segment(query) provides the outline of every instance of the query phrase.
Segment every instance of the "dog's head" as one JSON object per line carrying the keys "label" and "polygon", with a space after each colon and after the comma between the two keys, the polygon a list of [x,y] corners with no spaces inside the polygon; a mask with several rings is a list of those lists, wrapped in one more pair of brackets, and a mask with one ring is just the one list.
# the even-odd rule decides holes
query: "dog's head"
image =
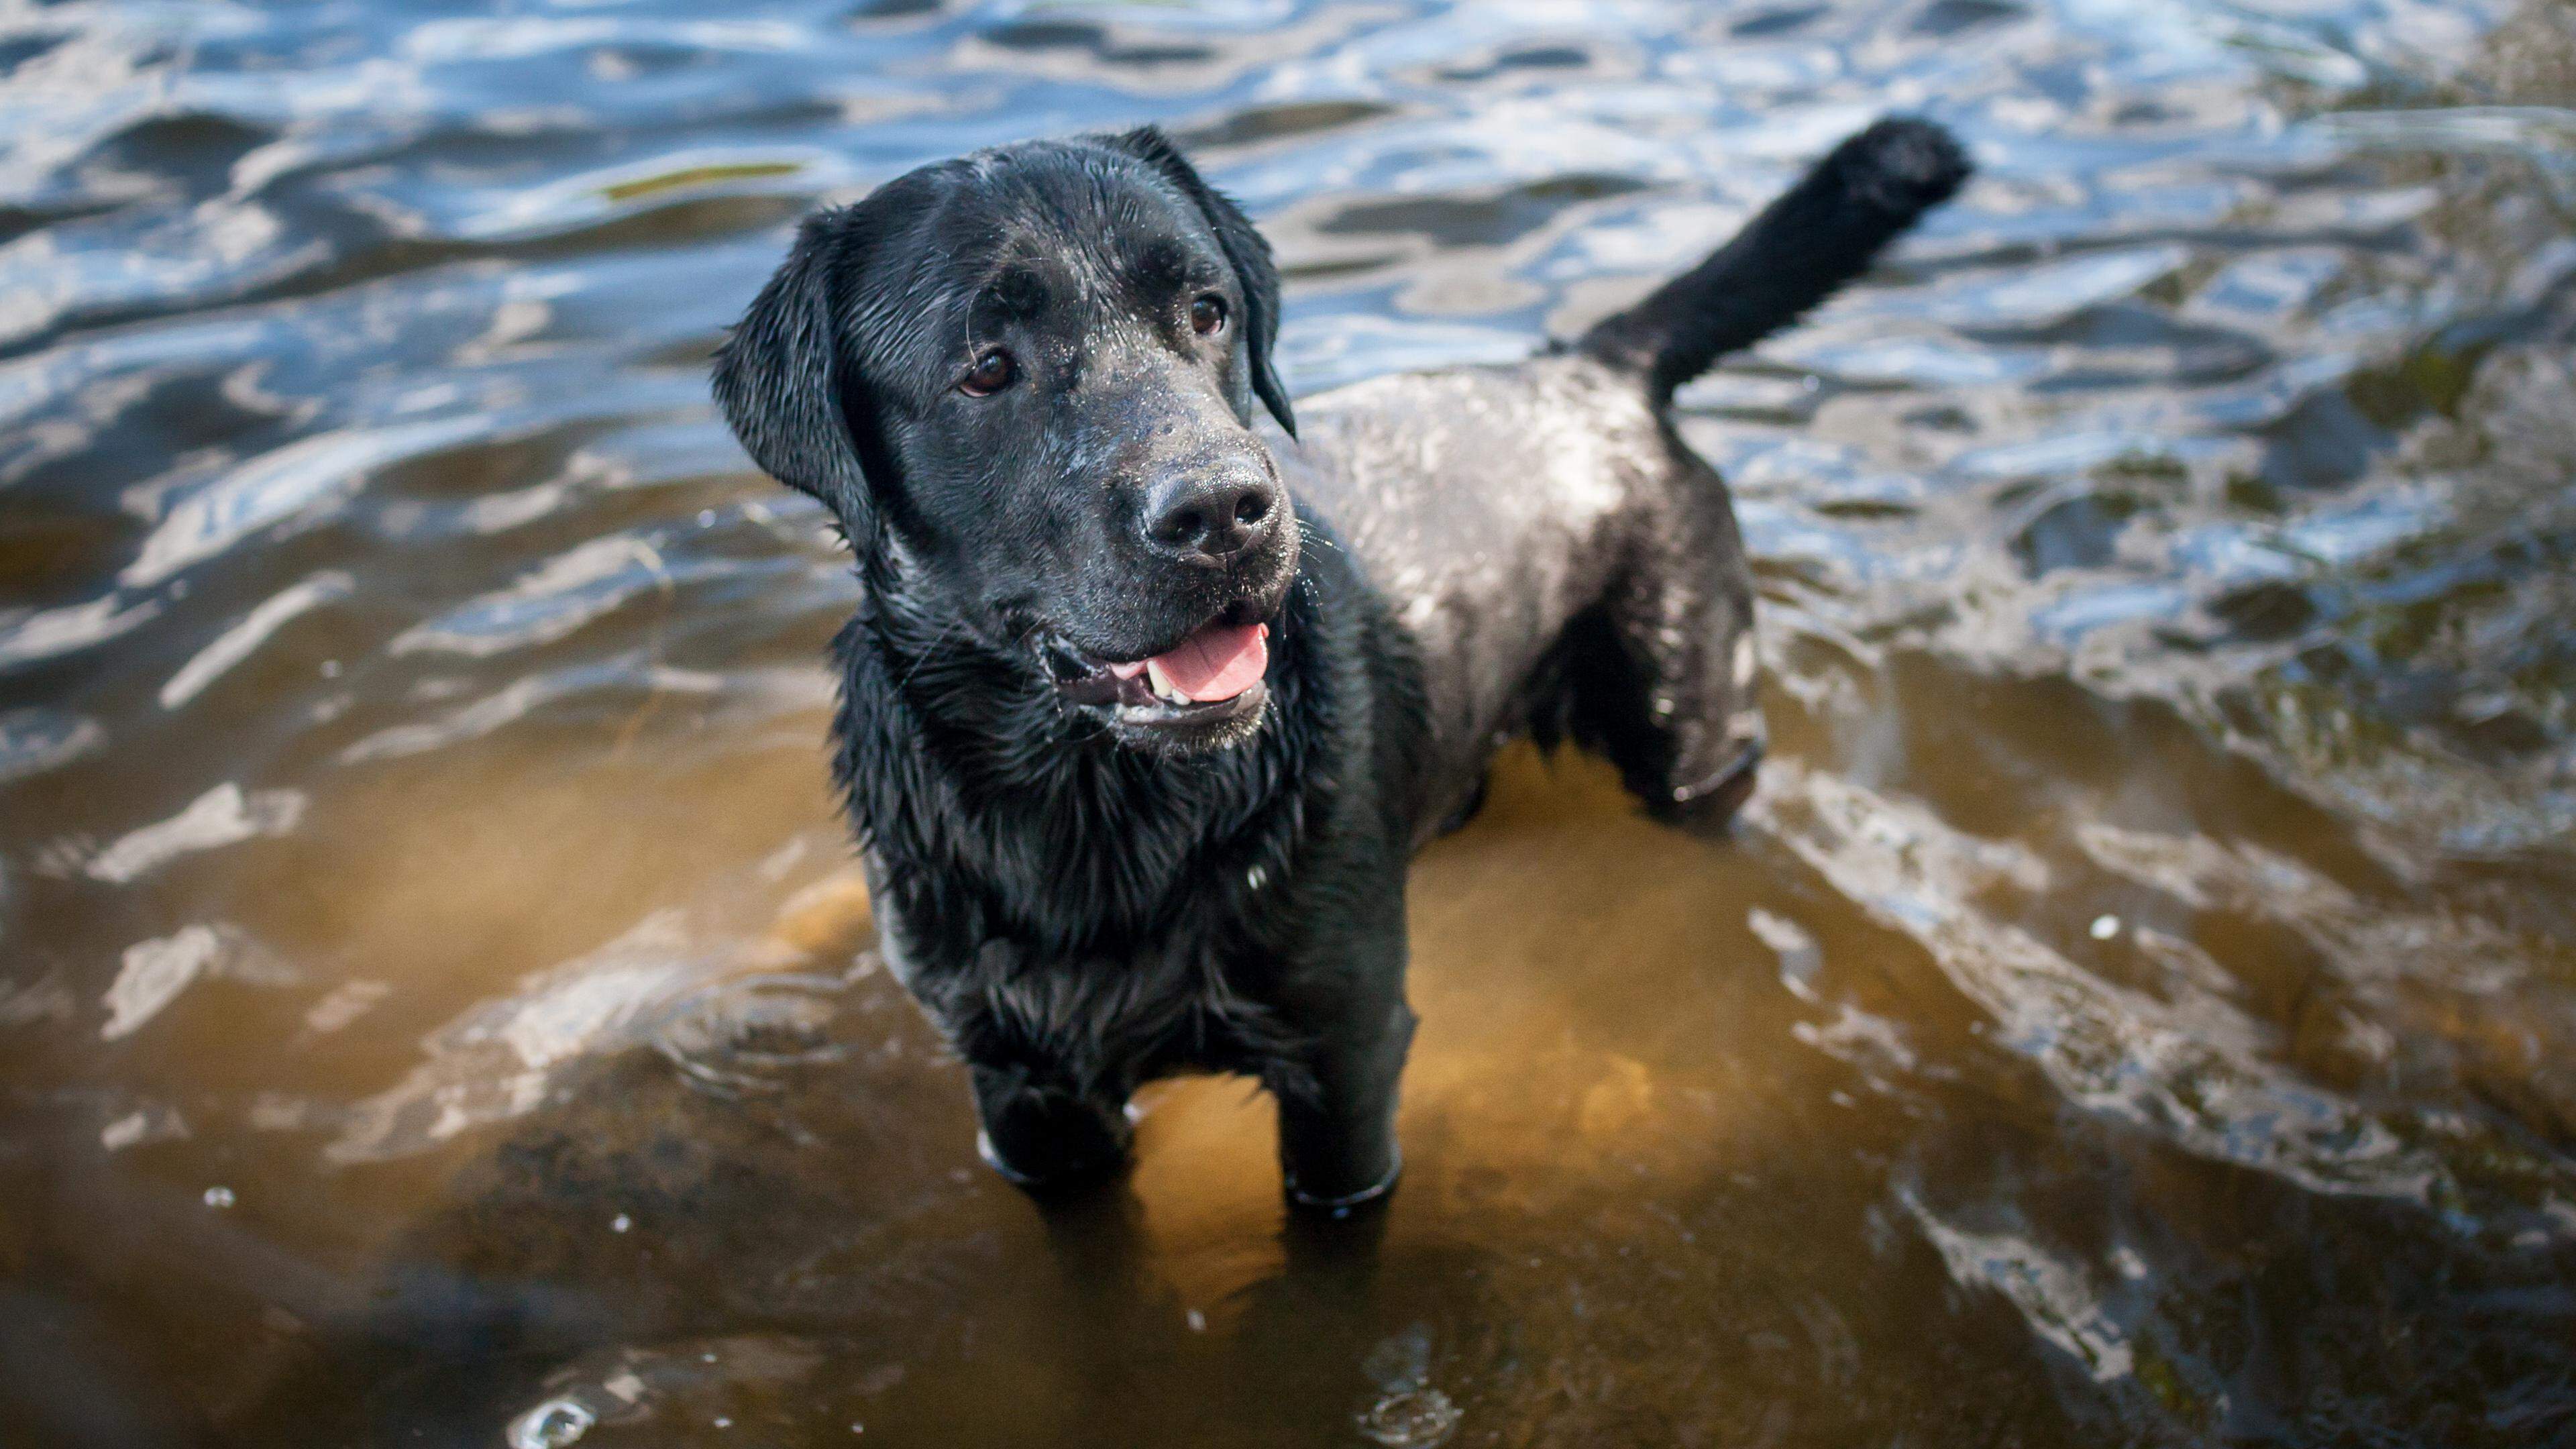
{"label": "dog's head", "polygon": [[1268,630],[1296,571],[1298,527],[1277,470],[1251,425],[1256,399],[1293,433],[1292,412],[1270,358],[1279,318],[1279,282],[1266,244],[1237,206],[1208,187],[1158,130],[1019,145],[920,168],[850,206],[815,215],[718,357],[714,390],[729,423],[762,469],[828,504],[874,578],[953,620],[957,632],[1045,677],[1071,707],[1097,715],[1126,744],[1208,749],[1249,736],[1263,713]]}

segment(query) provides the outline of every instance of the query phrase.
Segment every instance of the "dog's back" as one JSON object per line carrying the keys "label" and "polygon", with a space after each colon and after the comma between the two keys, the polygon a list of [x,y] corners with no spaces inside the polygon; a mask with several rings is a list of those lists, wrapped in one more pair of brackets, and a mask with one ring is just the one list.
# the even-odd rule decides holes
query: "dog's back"
{"label": "dog's back", "polygon": [[1924,122],[1891,119],[1850,138],[1715,254],[1562,348],[1517,364],[1385,376],[1301,401],[1301,445],[1276,449],[1298,495],[1335,526],[1422,655],[1435,765],[1423,827],[1445,821],[1472,796],[1495,739],[1559,724],[1613,755],[1650,807],[1684,807],[1758,750],[1759,727],[1751,709],[1749,575],[1722,483],[1676,436],[1664,417],[1675,389],[1726,356],[1787,326],[1868,266],[1882,248],[1961,185],[1969,167],[1948,133]]}

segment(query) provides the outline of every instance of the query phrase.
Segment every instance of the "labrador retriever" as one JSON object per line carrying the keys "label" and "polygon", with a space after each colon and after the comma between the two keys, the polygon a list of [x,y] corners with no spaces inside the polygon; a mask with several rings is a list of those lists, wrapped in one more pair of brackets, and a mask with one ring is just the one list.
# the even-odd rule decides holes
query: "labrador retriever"
{"label": "labrador retriever", "polygon": [[1628,309],[1521,363],[1388,376],[1293,403],[1274,363],[1281,285],[1264,238],[1156,129],[1012,145],[926,166],[804,222],[791,252],[717,356],[714,392],[730,425],[763,470],[824,502],[853,548],[864,594],[838,640],[837,764],[877,909],[884,958],[968,1064],[986,1161],[1033,1191],[1097,1178],[1127,1156],[1129,1095],[1144,1081],[1185,1070],[1251,1075],[1276,1098],[1285,1189],[1294,1204],[1338,1214],[1386,1194],[1400,1171],[1394,1107],[1415,1019],[1406,1002],[1405,868],[1414,849],[1473,810],[1491,754],[1515,735],[1601,751],[1650,813],[1686,827],[1719,825],[1745,798],[1761,748],[1749,575],[1724,485],[1680,440],[1668,415],[1675,388],[1808,311],[1965,180],[1968,162],[1948,132],[1921,120],[1886,120],[1847,140],[1724,248]]}

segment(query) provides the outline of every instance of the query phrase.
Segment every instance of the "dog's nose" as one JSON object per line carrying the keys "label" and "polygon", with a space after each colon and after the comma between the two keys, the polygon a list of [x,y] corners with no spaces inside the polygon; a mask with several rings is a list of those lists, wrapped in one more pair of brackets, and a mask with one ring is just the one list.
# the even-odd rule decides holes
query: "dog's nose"
{"label": "dog's nose", "polygon": [[1153,490],[1147,511],[1147,538],[1157,550],[1186,563],[1217,564],[1252,545],[1270,529],[1282,509],[1278,487],[1266,479],[1230,471],[1167,478]]}

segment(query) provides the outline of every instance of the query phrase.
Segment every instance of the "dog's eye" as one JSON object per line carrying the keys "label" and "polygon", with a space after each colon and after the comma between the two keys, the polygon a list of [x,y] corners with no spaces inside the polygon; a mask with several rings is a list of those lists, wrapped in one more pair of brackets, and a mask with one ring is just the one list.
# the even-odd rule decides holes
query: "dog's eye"
{"label": "dog's eye", "polygon": [[1190,320],[1195,331],[1202,335],[1212,335],[1222,329],[1227,319],[1227,308],[1223,298],[1212,293],[1195,299],[1190,308]]}
{"label": "dog's eye", "polygon": [[958,385],[960,390],[970,396],[983,397],[1001,391],[1015,380],[1017,373],[1015,361],[1008,352],[995,348],[979,356],[967,375]]}

